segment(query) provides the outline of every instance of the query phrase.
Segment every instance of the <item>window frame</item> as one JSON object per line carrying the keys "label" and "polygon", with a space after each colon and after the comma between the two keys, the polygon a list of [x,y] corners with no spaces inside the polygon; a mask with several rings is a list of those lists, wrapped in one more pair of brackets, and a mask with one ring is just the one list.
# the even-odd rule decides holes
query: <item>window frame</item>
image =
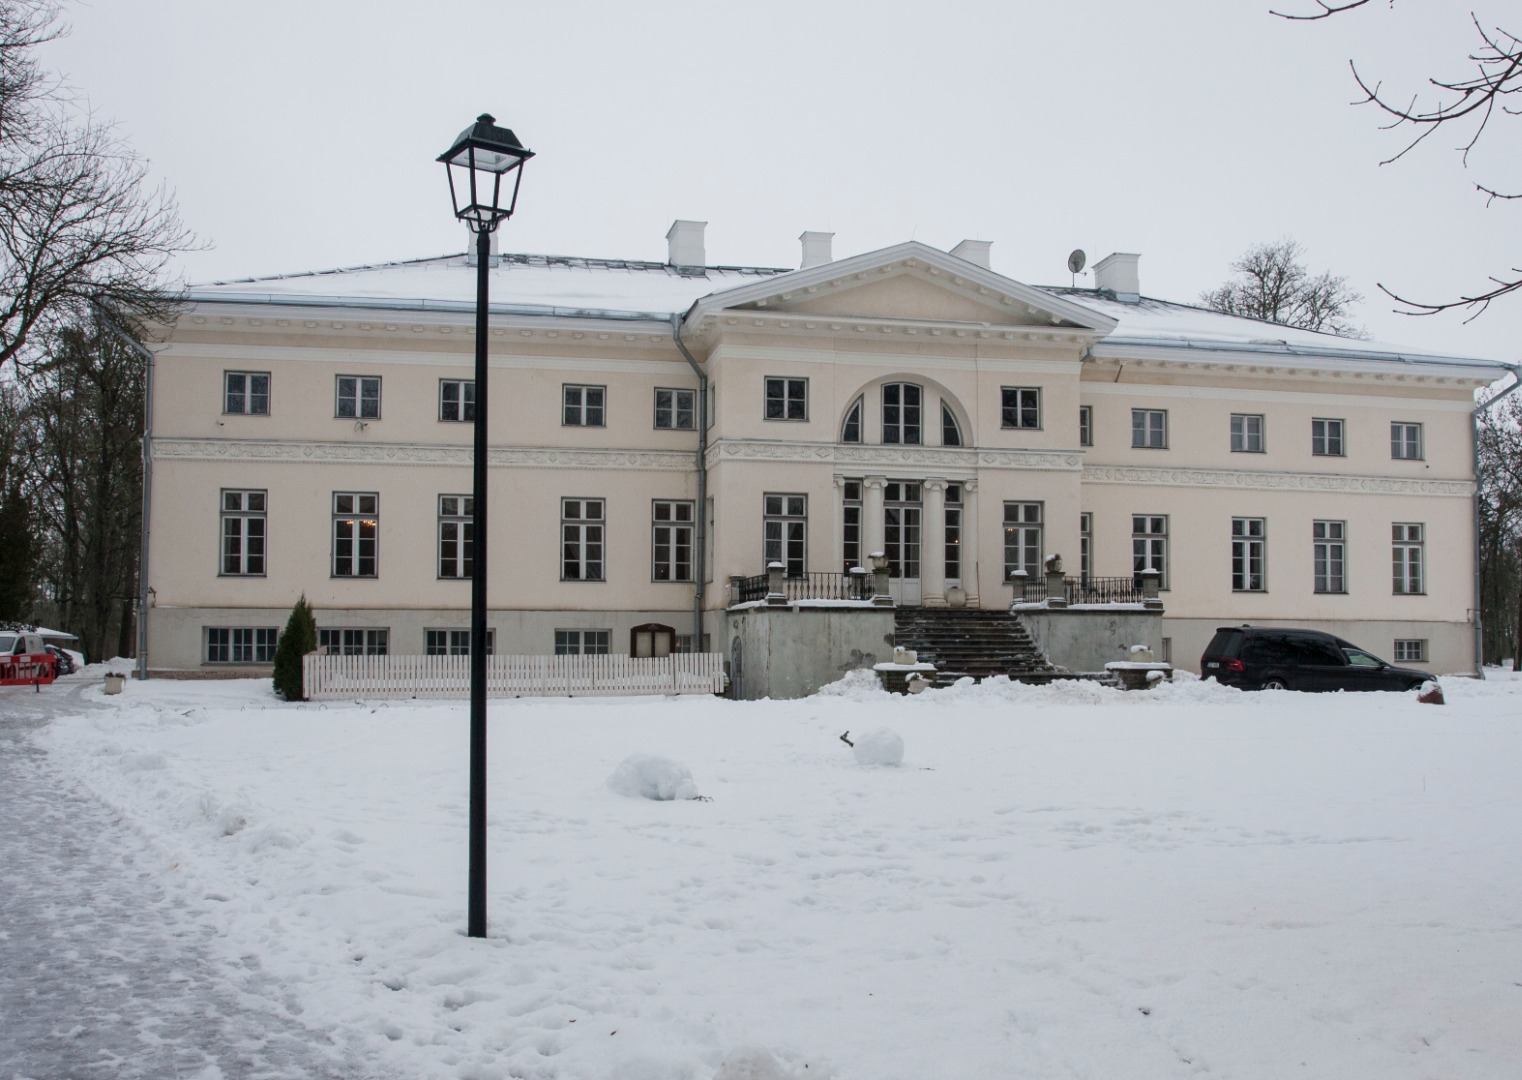
{"label": "window frame", "polygon": [[[808,570],[808,497],[805,493],[787,492],[763,492],[763,568],[769,568],[771,562],[776,561],[783,563],[785,577],[792,578],[802,577]],[[773,513],[773,499],[778,509]],[[771,534],[775,524],[775,539]]]}
{"label": "window frame", "polygon": [[[223,415],[270,416],[272,382],[271,373],[267,371],[225,370],[224,375]],[[231,408],[232,387],[230,382],[236,377],[245,380],[244,389],[239,392],[246,407],[238,409]],[[257,397],[252,388],[252,381],[255,377],[264,379],[263,408],[259,409],[252,407]]]}
{"label": "window frame", "polygon": [[1313,417],[1311,421],[1312,429],[1312,456],[1346,457],[1346,422],[1344,418]]}
{"label": "window frame", "polygon": [[[280,631],[278,627],[219,627],[205,626],[202,633],[203,663],[222,665],[244,665],[273,664]],[[217,647],[225,651],[226,655],[221,657],[213,656],[213,635],[225,635],[225,639]],[[252,654],[241,658],[236,654],[240,648],[248,650]],[[236,640],[237,635],[247,634],[249,639],[241,643]]]}
{"label": "window frame", "polygon": [[[328,650],[328,655],[351,656],[389,655],[389,627],[367,627],[341,626],[341,627],[318,627],[318,646]],[[333,635],[338,635],[339,641],[338,651],[334,652],[332,643]],[[350,648],[351,641],[358,644],[358,648]]]}
{"label": "window frame", "polygon": [[[377,420],[381,418],[382,377],[352,374],[337,374],[335,378],[335,407],[334,418],[358,421]],[[346,398],[343,385],[345,380],[352,380],[354,384],[351,408],[353,412],[344,413],[344,405]],[[368,396],[365,392],[367,384],[374,384],[374,394]],[[367,413],[366,408],[370,408],[374,410]]]}
{"label": "window frame", "polygon": [[[331,525],[329,533],[332,544],[330,555],[330,577],[346,579],[377,579],[379,569],[379,496],[377,492],[348,491],[334,491],[330,497]],[[351,572],[340,572],[340,544],[346,541],[352,545],[348,559]],[[349,523],[356,526],[347,538],[340,534],[340,523]],[[366,558],[364,548],[368,539],[370,572],[362,573]],[[353,499],[352,508],[346,511],[340,509],[340,499]],[[367,514],[363,508],[363,499],[373,499],[371,512]],[[372,528],[370,537],[363,536],[363,527],[367,520]]]}
{"label": "window frame", "polygon": [[1158,571],[1158,584],[1160,590],[1168,591],[1170,574],[1169,561],[1169,515],[1132,513],[1132,546],[1133,578],[1139,582],[1141,573],[1149,567]]}
{"label": "window frame", "polygon": [[[694,583],[694,563],[696,526],[696,502],[691,500],[651,499],[651,582],[656,583]],[[687,514],[685,521],[676,515],[684,508]],[[668,552],[663,564],[660,554],[663,548]],[[682,558],[679,553],[685,547],[685,573]],[[661,518],[663,507],[671,516]],[[680,538],[685,532],[685,544]],[[662,533],[669,535],[663,540]],[[664,569],[667,576],[661,576]]]}
{"label": "window frame", "polygon": [[[1232,593],[1267,593],[1266,517],[1237,517],[1231,518],[1231,575]],[[1250,531],[1256,525],[1257,532]],[[1253,568],[1255,563],[1257,568],[1255,574]]]}
{"label": "window frame", "polygon": [[[688,431],[695,431],[697,427],[697,391],[689,388],[655,387],[653,394],[653,430]],[[669,400],[663,408],[661,397],[669,394]],[[684,410],[689,422],[685,424],[680,423]],[[669,416],[669,422],[662,424],[663,411]],[[685,395],[686,403],[685,410],[681,403]]]}
{"label": "window frame", "polygon": [[[471,580],[474,568],[474,529],[473,494],[440,494],[436,501],[436,579],[441,580]],[[454,548],[450,557],[456,569],[455,573],[445,573],[446,543]],[[446,539],[446,528],[453,528],[454,536]],[[453,507],[446,506],[446,500],[457,500]]]}
{"label": "window frame", "polygon": [[1392,559],[1392,595],[1426,596],[1425,523],[1395,522],[1391,527]]}
{"label": "window frame", "polygon": [[862,417],[864,410],[864,395],[859,395],[848,408],[842,421],[840,436],[840,443],[845,444],[858,445],[863,443]]}
{"label": "window frame", "polygon": [[1428,663],[1428,639],[1406,639],[1394,639],[1392,643],[1392,661],[1396,663]]}
{"label": "window frame", "polygon": [[1079,447],[1090,447],[1094,446],[1093,435],[1093,405],[1079,405]]}
{"label": "window frame", "polygon": [[[425,628],[424,656],[470,656],[470,628],[445,627]],[[486,631],[486,655],[493,655],[495,642],[494,628],[488,627]],[[435,647],[434,635],[443,635],[443,640],[437,643],[439,647]]]}
{"label": "window frame", "polygon": [[[439,400],[438,421],[446,423],[474,423],[476,407],[474,379],[439,379]],[[456,400],[452,402],[446,400],[446,388],[455,388]],[[457,415],[449,416],[445,413],[452,404]],[[467,401],[467,387],[469,400]]]}
{"label": "window frame", "polygon": [[[763,419],[767,421],[784,422],[808,422],[809,381],[808,377],[784,376],[763,376]],[[777,403],[777,415],[773,415],[773,402]],[[792,415],[795,411],[800,415]],[[774,394],[774,387],[778,392]]]}
{"label": "window frame", "polygon": [[[1001,519],[1004,581],[1009,581],[1017,570],[1024,570],[1029,580],[1039,577],[1044,570],[1044,501],[1008,500],[1003,503]],[[1020,562],[1011,562],[1012,551],[1021,556]],[[1030,555],[1030,567],[1023,565],[1025,555]],[[1014,519],[1010,516],[1014,509]]]}
{"label": "window frame", "polygon": [[[606,581],[606,500],[601,497],[572,497],[561,497],[560,532],[560,580],[566,582],[602,583]],[[566,572],[574,563],[576,574],[571,576]],[[567,558],[573,544],[575,551],[574,558]],[[569,512],[573,505],[577,508],[574,517]],[[595,504],[596,512],[592,517],[591,509]]]}
{"label": "window frame", "polygon": [[1347,595],[1347,524],[1345,520],[1329,519],[1314,519],[1313,524],[1313,591],[1314,595]]}
{"label": "window frame", "polygon": [[[562,392],[561,409],[561,426],[569,427],[606,428],[607,389],[605,385],[564,383],[561,387]],[[595,404],[591,400],[595,393],[597,400]],[[576,400],[572,402],[573,394]]]}
{"label": "window frame", "polygon": [[[580,655],[609,655],[611,650],[611,629],[557,628],[554,631],[554,656]],[[591,635],[602,635],[595,643],[599,647],[587,649]]]}
{"label": "window frame", "polygon": [[[1041,387],[1029,386],[1000,386],[1001,430],[1042,430],[1042,398]],[[1027,424],[1027,418],[1034,421]]]}
{"label": "window frame", "polygon": [[[1425,452],[1423,424],[1419,422],[1405,421],[1391,421],[1391,460],[1423,461]],[[1414,438],[1406,437],[1414,433]]]}
{"label": "window frame", "polygon": [[[1131,411],[1132,417],[1132,448],[1168,450],[1168,410],[1133,407]],[[1154,426],[1154,420],[1159,422]]]}
{"label": "window frame", "polygon": [[[1266,453],[1266,424],[1264,414],[1231,413],[1230,418],[1230,453]],[[1250,425],[1251,421],[1256,421],[1256,432],[1252,431]]]}
{"label": "window frame", "polygon": [[[218,577],[267,577],[268,571],[268,489],[223,488],[219,490],[219,532]],[[237,538],[236,569],[228,569],[229,525],[233,523],[238,523]],[[238,497],[241,503],[257,495],[260,508],[256,510],[246,504],[231,508],[227,502],[230,496]],[[258,569],[251,568],[251,561],[258,559]],[[256,538],[253,534],[255,522],[258,526]],[[257,552],[250,551],[256,545]]]}
{"label": "window frame", "polygon": [[[914,446],[923,445],[924,433],[923,419],[925,395],[923,385],[910,381],[896,381],[882,384],[880,391],[880,441],[882,445],[897,445]],[[889,410],[894,410],[895,418],[890,423]],[[890,390],[897,400],[889,404]]]}

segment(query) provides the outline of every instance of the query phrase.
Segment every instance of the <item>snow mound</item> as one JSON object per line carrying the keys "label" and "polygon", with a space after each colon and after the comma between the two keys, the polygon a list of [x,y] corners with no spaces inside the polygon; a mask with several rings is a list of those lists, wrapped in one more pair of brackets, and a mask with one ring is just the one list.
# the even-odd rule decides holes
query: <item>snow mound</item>
{"label": "snow mound", "polygon": [[878,698],[887,693],[882,687],[876,672],[868,668],[859,668],[848,672],[840,679],[817,690],[817,696],[840,697],[852,700],[870,700]]}
{"label": "snow mound", "polygon": [[796,1074],[786,1069],[769,1050],[762,1047],[742,1047],[729,1052],[712,1080],[794,1080]]}
{"label": "snow mound", "polygon": [[690,770],[687,766],[668,758],[652,755],[636,754],[625,758],[608,778],[608,787],[616,793],[624,796],[659,801],[698,799],[698,792]]}
{"label": "snow mound", "polygon": [[898,733],[886,727],[879,727],[866,732],[855,738],[853,750],[857,763],[861,765],[872,765],[895,766],[901,764],[904,754],[904,741]]}

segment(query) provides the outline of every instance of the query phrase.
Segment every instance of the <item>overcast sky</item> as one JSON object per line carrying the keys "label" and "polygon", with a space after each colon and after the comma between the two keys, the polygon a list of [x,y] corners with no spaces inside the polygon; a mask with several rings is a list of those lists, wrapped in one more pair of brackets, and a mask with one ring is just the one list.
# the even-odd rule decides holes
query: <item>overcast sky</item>
{"label": "overcast sky", "polygon": [[[706,219],[709,262],[796,267],[802,230],[834,231],[837,258],[913,239],[947,249],[965,237],[992,241],[993,269],[1029,284],[1066,284],[1069,250],[1140,252],[1143,293],[1188,302],[1226,277],[1230,261],[1255,242],[1294,237],[1312,269],[1343,273],[1366,298],[1355,314],[1377,339],[1516,362],[1522,299],[1501,303],[1467,327],[1458,314],[1416,319],[1394,315],[1377,282],[1420,299],[1448,299],[1517,264],[1522,205],[1485,206],[1472,182],[1522,186],[1522,147],[1504,124],[1465,164],[1443,132],[1396,165],[1378,165],[1404,144],[1368,109],[1356,109],[1348,61],[1406,95],[1428,74],[1461,76],[1474,39],[1464,4],[1377,3],[1321,23],[1285,23],[1268,8],[1310,10],[1314,0],[952,0],[798,3],[335,0],[75,0],[65,6],[72,33],[43,54],[101,119],[109,119],[177,196],[184,220],[209,247],[183,257],[179,270],[192,282],[429,256],[464,250],[437,156],[479,112],[490,111],[539,155],[527,167],[517,216],[503,228],[503,250],[661,260],[673,218]],[[1476,14],[1511,15],[1513,6],[1477,0]]]}

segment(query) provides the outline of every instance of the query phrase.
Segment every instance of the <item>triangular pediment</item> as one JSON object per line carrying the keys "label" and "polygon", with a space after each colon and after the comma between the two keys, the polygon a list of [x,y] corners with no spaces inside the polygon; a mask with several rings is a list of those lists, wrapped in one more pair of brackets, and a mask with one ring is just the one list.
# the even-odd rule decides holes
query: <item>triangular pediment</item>
{"label": "triangular pediment", "polygon": [[912,242],[781,275],[704,297],[695,304],[688,318],[740,311],[785,313],[818,318],[884,320],[1005,327],[1033,327],[1108,334],[1116,322],[1095,311],[918,242]]}

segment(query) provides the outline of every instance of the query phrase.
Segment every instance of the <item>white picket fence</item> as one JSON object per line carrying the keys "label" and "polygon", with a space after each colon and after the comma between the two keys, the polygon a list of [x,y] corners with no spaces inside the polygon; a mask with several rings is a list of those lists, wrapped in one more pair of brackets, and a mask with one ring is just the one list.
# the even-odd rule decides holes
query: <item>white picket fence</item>
{"label": "white picket fence", "polygon": [[[722,653],[676,654],[660,658],[634,658],[624,655],[526,656],[487,656],[487,697],[718,694],[726,688]],[[471,659],[467,656],[343,656],[312,653],[304,657],[304,688],[309,699],[396,698],[468,698]]]}

